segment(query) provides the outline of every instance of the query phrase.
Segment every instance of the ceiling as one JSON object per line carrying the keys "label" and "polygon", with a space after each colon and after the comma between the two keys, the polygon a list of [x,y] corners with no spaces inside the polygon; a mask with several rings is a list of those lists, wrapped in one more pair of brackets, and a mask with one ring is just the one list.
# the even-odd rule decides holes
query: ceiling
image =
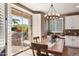
{"label": "ceiling", "polygon": [[[54,5],[53,3],[54,7],[57,11],[59,13],[63,14],[75,12],[79,12],[79,8],[76,8],[77,5],[79,5],[79,3],[54,3]],[[23,5],[35,11],[41,11],[47,13],[47,12],[50,7],[51,3],[20,3]]]}

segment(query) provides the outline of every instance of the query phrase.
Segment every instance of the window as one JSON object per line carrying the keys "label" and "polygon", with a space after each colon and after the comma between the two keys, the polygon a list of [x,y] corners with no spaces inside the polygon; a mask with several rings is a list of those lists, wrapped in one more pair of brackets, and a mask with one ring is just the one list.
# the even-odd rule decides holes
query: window
{"label": "window", "polygon": [[[50,20],[50,26],[49,24],[50,28],[49,26],[51,32],[53,32],[62,33],[63,31],[63,18],[58,18],[60,19]],[[48,22],[46,20],[46,27],[48,31],[48,25],[47,27]]]}
{"label": "window", "polygon": [[51,23],[52,24],[50,28],[52,28],[51,31],[54,32],[58,32],[62,33],[63,31],[63,19],[61,17],[60,19],[52,20]]}

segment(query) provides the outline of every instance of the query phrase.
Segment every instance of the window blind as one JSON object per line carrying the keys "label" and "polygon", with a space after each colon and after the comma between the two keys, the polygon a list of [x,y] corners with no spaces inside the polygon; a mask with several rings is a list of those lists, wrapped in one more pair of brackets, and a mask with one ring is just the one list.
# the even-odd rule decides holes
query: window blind
{"label": "window blind", "polygon": [[4,47],[5,45],[5,5],[1,3],[0,4],[0,47]]}

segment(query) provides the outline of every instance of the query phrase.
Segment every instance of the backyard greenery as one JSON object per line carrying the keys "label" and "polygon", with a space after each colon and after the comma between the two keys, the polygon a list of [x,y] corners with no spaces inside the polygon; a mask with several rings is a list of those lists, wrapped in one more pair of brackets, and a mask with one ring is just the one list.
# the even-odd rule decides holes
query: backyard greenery
{"label": "backyard greenery", "polygon": [[22,32],[28,32],[28,26],[29,28],[28,24],[21,24],[19,23],[19,19],[12,19],[12,21],[14,25],[12,26],[16,29],[13,31]]}

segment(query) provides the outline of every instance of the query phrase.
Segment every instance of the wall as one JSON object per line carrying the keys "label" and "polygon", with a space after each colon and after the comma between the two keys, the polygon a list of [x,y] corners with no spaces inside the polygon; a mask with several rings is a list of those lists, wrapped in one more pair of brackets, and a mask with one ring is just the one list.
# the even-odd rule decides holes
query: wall
{"label": "wall", "polygon": [[45,15],[41,15],[41,35],[43,35],[47,33],[45,26],[46,26],[46,21],[43,16]]}
{"label": "wall", "polygon": [[11,54],[11,41],[12,43],[11,38],[11,10],[10,6],[11,8],[10,4],[6,4],[6,8],[7,6],[6,11],[7,11],[5,17],[6,15],[7,20],[6,21],[6,27],[5,31],[6,29],[6,34],[7,46],[7,55],[10,56]]}
{"label": "wall", "polygon": [[32,23],[33,29],[32,27],[33,31],[32,30],[33,33],[33,37],[39,36],[41,41],[41,14],[35,14],[34,13],[32,22],[33,24]]}

